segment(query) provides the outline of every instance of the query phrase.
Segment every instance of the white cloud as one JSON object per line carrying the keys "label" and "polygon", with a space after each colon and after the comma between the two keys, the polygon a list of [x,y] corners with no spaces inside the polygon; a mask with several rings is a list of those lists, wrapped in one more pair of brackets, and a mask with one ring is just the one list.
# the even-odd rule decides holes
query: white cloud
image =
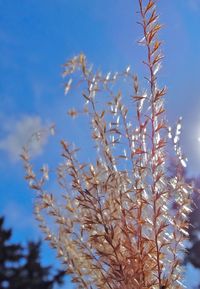
{"label": "white cloud", "polygon": [[18,120],[4,119],[3,128],[3,132],[4,136],[0,140],[0,149],[6,152],[12,162],[17,162],[20,158],[20,154],[22,151],[23,146],[28,145],[31,152],[31,156],[34,157],[42,153],[44,145],[47,143],[48,135],[47,131],[46,126],[42,121],[40,117],[36,116],[23,116]]}

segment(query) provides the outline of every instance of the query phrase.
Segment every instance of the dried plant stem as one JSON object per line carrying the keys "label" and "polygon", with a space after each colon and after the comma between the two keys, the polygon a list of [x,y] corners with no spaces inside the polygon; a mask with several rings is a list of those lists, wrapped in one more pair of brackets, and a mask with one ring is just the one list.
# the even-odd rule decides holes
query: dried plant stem
{"label": "dried plant stem", "polygon": [[[78,150],[64,140],[61,141],[63,162],[57,167],[57,183],[63,197],[60,205],[51,194],[46,191],[45,185],[49,178],[46,166],[41,169],[42,176],[38,179],[33,171],[27,150],[22,155],[30,187],[37,191],[38,196],[35,208],[36,216],[41,228],[52,247],[56,248],[66,267],[66,272],[72,276],[72,280],[79,289],[182,289],[181,260],[182,249],[187,235],[188,220],[187,216],[190,211],[190,196],[191,188],[179,174],[171,178],[167,174],[166,162],[167,158],[167,128],[164,105],[165,88],[158,88],[157,75],[163,55],[160,51],[161,43],[158,39],[158,33],[161,27],[158,21],[155,1],[138,0],[143,37],[139,43],[147,48],[147,58],[144,64],[148,69],[147,86],[145,90],[140,88],[137,76],[133,74],[129,66],[120,73],[109,73],[105,75],[97,71],[93,71],[87,63],[86,58],[83,54],[74,57],[64,65],[64,76],[69,78],[65,87],[65,92],[69,93],[73,88],[82,95],[85,102],[83,112],[89,119],[89,125],[91,132],[91,139],[95,142],[96,159],[94,163],[80,163],[77,158]],[[176,156],[181,165],[186,165],[179,143],[179,137],[181,125],[179,121],[173,139]],[[68,114],[73,117],[78,116],[78,112],[72,108]],[[136,119],[136,126],[133,120],[133,111]],[[170,136],[174,132],[170,129]],[[124,83],[128,84],[125,90]]]}

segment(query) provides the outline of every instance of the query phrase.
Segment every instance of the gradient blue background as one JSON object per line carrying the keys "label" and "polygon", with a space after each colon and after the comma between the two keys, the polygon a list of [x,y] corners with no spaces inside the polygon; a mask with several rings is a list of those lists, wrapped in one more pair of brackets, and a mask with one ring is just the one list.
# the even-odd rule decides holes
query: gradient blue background
{"label": "gradient blue background", "polygon": [[[104,71],[119,70],[130,64],[133,70],[141,75],[143,71],[142,61],[144,50],[136,45],[136,41],[140,38],[141,32],[139,27],[136,23],[138,16],[136,12],[138,8],[136,0],[12,0],[0,0],[0,214],[6,215],[6,224],[14,229],[14,239],[25,243],[29,239],[36,239],[41,235],[33,218],[32,211],[34,197],[23,180],[24,171],[18,157],[19,146],[26,140],[27,124],[27,118],[31,123],[30,127],[43,127],[47,124],[54,122],[58,128],[58,133],[65,132],[65,137],[76,141],[81,135],[84,139],[84,130],[75,126],[66,116],[67,107],[70,107],[71,99],[63,93],[64,81],[61,76],[62,70],[62,65],[66,60],[80,52],[84,52],[89,60]],[[160,2],[158,6],[161,20],[164,26],[160,36],[164,43],[163,49],[165,58],[160,76],[160,83],[168,85],[168,94],[166,99],[167,115],[169,121],[174,123],[179,116],[183,116],[183,122],[182,147],[189,159],[188,173],[192,175],[200,175],[200,143],[198,139],[200,135],[200,75],[199,71],[200,63],[200,0],[169,0]],[[46,159],[53,162],[59,152],[59,148],[54,149],[54,144],[41,147],[46,151]],[[191,288],[192,284],[197,282],[197,273],[190,267],[187,273],[187,288]],[[54,262],[54,254],[44,245],[42,256],[44,263]],[[40,153],[35,159],[39,164],[42,160],[44,154]],[[87,146],[87,140],[82,145]],[[64,287],[71,288],[71,284]]]}

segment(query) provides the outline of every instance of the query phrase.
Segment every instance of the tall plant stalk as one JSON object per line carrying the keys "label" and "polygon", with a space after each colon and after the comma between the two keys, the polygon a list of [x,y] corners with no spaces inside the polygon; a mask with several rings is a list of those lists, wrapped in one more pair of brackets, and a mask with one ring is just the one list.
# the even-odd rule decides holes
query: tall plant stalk
{"label": "tall plant stalk", "polygon": [[[57,181],[63,196],[63,201],[60,205],[51,193],[46,192],[45,185],[49,177],[47,167],[42,168],[42,176],[37,178],[33,171],[28,152],[26,147],[22,155],[27,173],[26,178],[29,182],[31,188],[37,191],[37,198],[35,208],[35,213],[40,226],[51,246],[55,248],[66,267],[66,272],[72,276],[72,281],[77,284],[77,288],[92,289],[140,289],[183,288],[182,279],[181,258],[183,254],[184,242],[187,237],[188,219],[187,215],[190,211],[190,186],[185,183],[181,174],[171,178],[167,175],[168,143],[168,132],[165,114],[164,103],[166,88],[158,88],[157,74],[161,65],[162,55],[160,51],[161,42],[158,38],[158,33],[161,28],[158,19],[155,2],[151,0],[138,0],[143,37],[139,43],[146,47],[147,56],[144,62],[148,72],[146,89],[140,88],[137,76],[133,74],[129,66],[120,73],[110,73],[104,75],[98,71],[93,71],[87,63],[85,55],[81,54],[73,58],[65,64],[64,76],[68,79],[65,89],[65,93],[70,93],[73,88],[81,92],[85,102],[83,111],[88,118],[91,129],[91,138],[95,141],[96,161],[92,164],[80,163],[77,158],[77,150],[64,140],[61,140],[63,163],[57,167]],[[177,158],[182,166],[186,164],[179,145],[180,122],[172,138]],[[68,111],[71,116],[75,117],[77,113],[75,109]],[[49,228],[48,216],[52,217],[53,227]]]}

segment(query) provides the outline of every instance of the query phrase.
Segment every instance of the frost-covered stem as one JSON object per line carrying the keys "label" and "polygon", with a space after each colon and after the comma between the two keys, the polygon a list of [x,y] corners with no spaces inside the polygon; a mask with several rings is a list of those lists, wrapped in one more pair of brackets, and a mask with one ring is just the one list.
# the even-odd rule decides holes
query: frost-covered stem
{"label": "frost-covered stem", "polygon": [[[143,188],[138,188],[139,190],[139,205],[137,214],[138,226],[138,243],[137,245],[140,256],[141,277],[140,278],[141,286],[145,286],[145,279],[144,264],[142,260],[142,255],[144,247],[144,244],[142,238],[142,226],[143,226],[141,221],[142,219],[143,209],[143,205],[142,194]],[[142,126],[141,117],[141,113],[139,109],[139,107],[137,107],[137,118],[139,126],[139,127],[141,131]],[[141,179],[142,177],[141,171],[139,168],[138,173],[140,177]],[[141,165],[142,157],[143,156],[140,156],[139,158],[139,162]],[[142,143],[140,143],[141,148],[142,150]],[[140,136],[142,132],[140,131]]]}
{"label": "frost-covered stem", "polygon": [[[93,112],[94,117],[93,120],[95,124],[94,125],[92,124],[95,130],[95,126],[96,126],[100,134],[101,134],[102,150],[105,160],[108,166],[109,169],[110,167],[110,170],[115,170],[115,160],[110,150],[109,143],[106,137],[106,126],[102,127],[102,123],[103,119],[101,118],[96,110],[95,101],[91,98],[90,97],[90,101]],[[89,82],[90,84],[90,79],[88,78],[87,77],[88,90],[89,94],[91,92]]]}
{"label": "frost-covered stem", "polygon": [[[140,12],[140,13],[142,17],[142,23],[144,36],[145,40],[145,44],[147,48],[147,66],[149,70],[150,77],[148,80],[150,84],[151,102],[151,158],[152,176],[153,182],[152,187],[153,207],[153,211],[154,215],[153,220],[154,234],[156,250],[156,258],[158,278],[159,287],[161,288],[162,284],[161,276],[162,272],[160,261],[160,255],[158,235],[157,220],[158,215],[157,212],[157,202],[161,198],[157,197],[156,184],[155,173],[153,163],[154,165],[154,160],[156,151],[156,147],[155,142],[156,144],[155,133],[156,128],[155,125],[155,117],[156,119],[155,111],[155,107],[156,85],[156,78],[154,72],[154,67],[152,59],[152,41],[153,37],[150,41],[150,31],[148,31],[146,13],[144,10],[143,0],[139,0]],[[147,5],[147,8],[149,3],[153,3],[153,7],[154,5],[153,1],[149,1]]]}
{"label": "frost-covered stem", "polygon": [[[73,232],[74,235],[77,240],[79,240],[79,241],[81,245],[97,263],[99,267],[99,271],[105,281],[105,285],[106,283],[110,289],[114,289],[113,288],[110,284],[108,280],[105,275],[107,272],[106,271],[103,267],[103,266],[96,256],[93,253],[87,244],[81,240],[80,236],[75,232]],[[105,274],[104,273],[105,271]]]}

